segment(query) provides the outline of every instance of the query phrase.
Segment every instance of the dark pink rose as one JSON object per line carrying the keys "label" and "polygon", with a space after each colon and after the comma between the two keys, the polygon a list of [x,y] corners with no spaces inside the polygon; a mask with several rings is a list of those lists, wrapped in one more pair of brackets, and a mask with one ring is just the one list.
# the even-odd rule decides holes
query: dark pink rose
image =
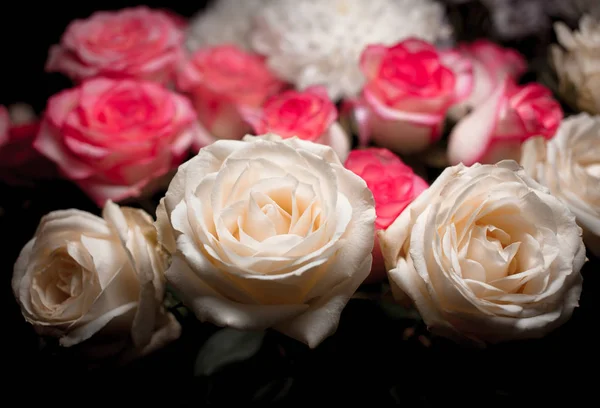
{"label": "dark pink rose", "polygon": [[[345,163],[345,167],[364,179],[368,187],[373,193],[377,217],[375,224],[376,231],[386,229],[419,194],[428,188],[428,184],[420,177],[415,174],[411,168],[402,162],[400,158],[386,148],[365,148],[351,151]],[[373,262],[371,274],[366,283],[381,280],[385,277],[385,267],[376,234],[375,237],[376,241],[373,251]]]}
{"label": "dark pink rose", "polygon": [[356,104],[354,116],[358,124],[360,138],[364,144],[371,139],[379,145],[400,153],[413,153],[423,150],[439,138],[448,109],[453,105],[463,100],[470,94],[472,85],[472,67],[470,62],[455,51],[438,51],[433,45],[418,39],[407,39],[393,46],[373,45],[367,47],[361,57],[360,66],[367,80],[360,99]]}

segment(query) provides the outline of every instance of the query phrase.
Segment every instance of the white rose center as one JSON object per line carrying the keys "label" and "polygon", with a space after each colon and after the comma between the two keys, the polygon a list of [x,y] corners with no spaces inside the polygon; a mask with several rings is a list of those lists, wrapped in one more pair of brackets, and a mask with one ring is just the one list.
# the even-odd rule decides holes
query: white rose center
{"label": "white rose center", "polygon": [[85,301],[84,297],[94,297],[99,291],[90,291],[98,282],[95,274],[85,269],[70,256],[65,248],[58,248],[45,261],[33,275],[30,290],[32,305],[37,313],[50,319],[54,318],[67,319],[76,318],[81,311],[80,304]]}
{"label": "white rose center", "polygon": [[548,283],[547,266],[556,256],[558,251],[555,235],[542,225],[536,225],[534,220],[526,217],[522,207],[536,208],[540,211],[551,211],[533,194],[517,190],[510,192],[502,191],[486,193],[486,196],[477,196],[457,208],[448,223],[443,223],[438,231],[441,259],[444,269],[461,280],[478,297],[494,300],[507,294],[535,294],[543,290]]}
{"label": "white rose center", "polygon": [[308,156],[304,157],[293,151],[276,151],[267,159],[229,157],[218,172],[206,176],[198,185],[193,195],[186,201],[194,213],[189,219],[206,254],[216,262],[239,274],[268,275],[283,274],[300,269],[304,266],[312,268],[326,261],[338,247],[338,243],[352,217],[352,207],[345,196],[339,193],[335,174],[329,165],[324,163],[317,157]]}

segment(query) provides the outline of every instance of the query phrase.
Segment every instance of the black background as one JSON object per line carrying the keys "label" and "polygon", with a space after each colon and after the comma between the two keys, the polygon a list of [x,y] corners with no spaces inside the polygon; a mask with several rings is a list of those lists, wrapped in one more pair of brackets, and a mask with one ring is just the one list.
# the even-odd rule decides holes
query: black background
{"label": "black background", "polygon": [[[597,404],[598,369],[598,277],[600,261],[591,257],[584,270],[584,288],[580,306],[567,324],[542,340],[510,343],[481,350],[466,349],[440,339],[433,339],[429,348],[415,338],[403,341],[403,332],[414,323],[409,320],[393,320],[372,302],[354,299],[344,311],[338,332],[314,351],[275,333],[269,332],[261,351],[250,360],[230,367],[210,378],[194,377],[194,358],[202,343],[218,328],[197,322],[192,318],[182,318],[184,333],[181,339],[156,354],[125,367],[90,369],[80,360],[40,348],[39,341],[22,318],[10,289],[12,267],[20,249],[33,234],[41,216],[52,210],[73,207],[98,213],[98,209],[82,193],[67,182],[47,182],[33,189],[0,186],[0,232],[3,236],[0,251],[3,308],[0,328],[3,340],[0,346],[2,380],[6,403],[64,405],[119,405],[133,402],[140,406],[198,406],[227,403],[290,402],[301,404],[370,404],[374,406],[395,403],[408,406],[480,406],[562,404]],[[43,69],[49,46],[57,42],[66,26],[72,19],[86,17],[96,10],[113,9],[142,4],[138,2],[89,1],[40,3],[14,2],[2,4],[2,75],[0,79],[0,105],[25,101],[41,112],[48,97],[70,84],[60,74],[44,74]],[[148,6],[167,8],[189,17],[206,2],[147,2]],[[545,47],[530,39],[514,44],[531,57]],[[473,36],[477,30],[466,30],[465,35]]]}

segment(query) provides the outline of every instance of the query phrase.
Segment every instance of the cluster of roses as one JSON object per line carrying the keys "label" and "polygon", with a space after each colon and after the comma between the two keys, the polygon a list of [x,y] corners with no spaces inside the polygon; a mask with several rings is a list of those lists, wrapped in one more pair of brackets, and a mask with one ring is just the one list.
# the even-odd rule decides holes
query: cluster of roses
{"label": "cluster of roses", "polygon": [[[583,114],[563,121],[563,112],[549,90],[538,84],[517,85],[517,78],[527,67],[521,55],[483,40],[444,51],[413,37],[390,47],[371,45],[364,50],[360,64],[367,81],[360,95],[337,108],[320,86],[295,91],[272,74],[263,58],[228,45],[205,48],[188,57],[182,46],[183,23],[165,12],[141,8],[99,13],[70,25],[60,44],[51,50],[47,68],[66,73],[80,84],[51,98],[33,138],[14,136],[19,128],[0,119],[0,150],[17,143],[21,152],[29,142],[36,159],[48,158],[104,209],[102,218],[77,210],[56,211],[43,218],[34,237],[24,248],[14,268],[13,289],[26,319],[42,333],[58,336],[62,345],[109,343],[134,355],[146,354],[179,336],[179,324],[162,306],[166,280],[200,320],[241,329],[273,328],[314,347],[335,331],[343,308],[362,282],[389,279],[395,299],[412,302],[432,332],[481,343],[542,336],[566,321],[577,305],[582,285],[580,270],[586,260],[581,225],[591,246],[600,234],[600,118]],[[421,152],[438,140],[449,117],[459,121],[449,135],[448,159],[451,164],[430,187],[394,154]],[[164,175],[170,184],[153,220],[147,213],[112,203],[152,190]],[[351,151],[351,128],[355,126],[362,148]],[[380,148],[363,148],[372,139]],[[197,153],[187,161],[190,149]],[[31,168],[24,158],[19,164]]]}

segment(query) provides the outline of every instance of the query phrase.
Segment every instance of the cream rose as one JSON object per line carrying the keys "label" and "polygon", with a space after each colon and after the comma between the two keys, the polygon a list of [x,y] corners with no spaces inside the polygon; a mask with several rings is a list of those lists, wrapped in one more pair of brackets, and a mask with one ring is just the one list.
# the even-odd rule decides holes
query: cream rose
{"label": "cream rose", "polygon": [[469,168],[461,164],[446,169],[433,184],[405,209],[388,229],[379,233],[383,253],[394,295],[400,302],[410,298],[432,332],[458,340],[469,340],[479,344],[508,340],[540,337],[567,321],[578,304],[582,282],[580,270],[586,260],[580,229],[573,215],[564,204],[531,178],[513,161],[503,161],[495,165],[476,164]]}
{"label": "cream rose", "polygon": [[198,155],[180,167],[157,211],[159,237],[173,257],[172,263],[166,274],[168,280],[188,307],[192,309],[200,320],[241,329],[262,329],[271,327],[314,348],[324,339],[336,331],[341,311],[351,296],[368,275],[371,268],[375,213],[373,196],[362,179],[344,167],[330,147],[296,138],[283,139],[279,136],[268,134],[260,137],[246,136],[243,141],[220,140],[200,150]]}
{"label": "cream rose", "polygon": [[61,346],[94,345],[90,350],[112,354],[121,353],[122,358],[132,358],[152,352],[180,336],[180,325],[171,314],[166,313],[161,306],[165,289],[164,272],[168,263],[168,256],[158,243],[156,232],[149,215],[141,210],[119,206],[109,201],[103,210],[103,218],[75,209],[55,211],[43,217],[34,236],[22,250],[16,263],[12,280],[12,289],[26,320],[31,323],[39,334],[59,337]]}
{"label": "cream rose", "polygon": [[586,111],[593,114],[600,113],[600,20],[595,20],[591,15],[585,15],[580,21],[580,31],[572,32],[563,22],[557,22],[554,27],[559,44],[552,47],[552,60],[559,79],[559,91],[567,101],[580,110]]}
{"label": "cream rose", "polygon": [[592,116],[586,113],[582,113],[566,119],[562,122],[554,138],[547,140],[540,138],[530,139],[523,144],[521,163],[527,173],[539,182],[550,189],[551,193],[564,201],[576,216],[578,222],[583,229],[585,243],[593,253],[600,255],[600,116]]}

